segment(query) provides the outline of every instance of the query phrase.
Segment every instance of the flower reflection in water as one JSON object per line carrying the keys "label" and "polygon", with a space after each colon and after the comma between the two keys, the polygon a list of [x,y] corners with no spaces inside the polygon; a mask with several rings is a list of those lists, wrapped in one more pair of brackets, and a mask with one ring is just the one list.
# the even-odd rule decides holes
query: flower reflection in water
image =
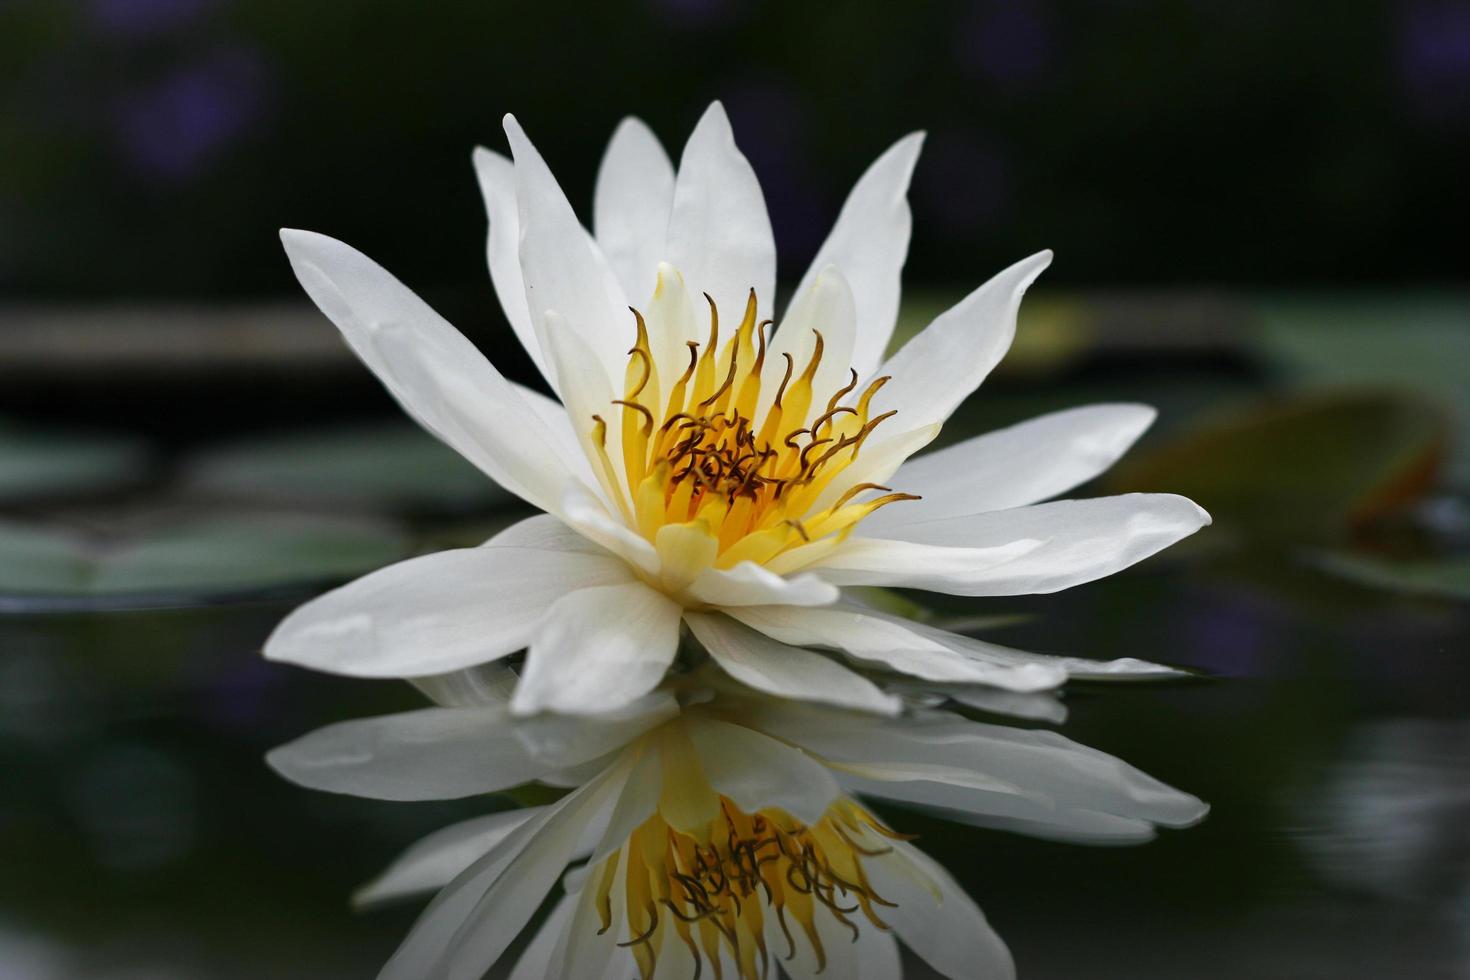
{"label": "flower reflection in water", "polygon": [[560,877],[566,893],[517,963],[513,977],[793,977],[898,977],[900,940],[944,977],[1010,977],[1015,973],[1007,948],[947,872],[858,801],[865,798],[927,808],[970,823],[1095,844],[1148,840],[1157,825],[1182,827],[1202,819],[1207,806],[1112,757],[1052,733],[981,723],[923,706],[886,718],[765,697],[733,686],[714,672],[696,672],[612,715],[513,717],[498,683],[434,682],[424,685],[439,707],[334,725],[273,751],[269,760],[284,776],[309,787],[385,799],[440,799],[488,793],[530,781],[571,789],[554,804],[495,814],[443,829],[415,845],[357,895],[362,905],[440,890],[381,974],[383,978],[479,977],[500,959]]}

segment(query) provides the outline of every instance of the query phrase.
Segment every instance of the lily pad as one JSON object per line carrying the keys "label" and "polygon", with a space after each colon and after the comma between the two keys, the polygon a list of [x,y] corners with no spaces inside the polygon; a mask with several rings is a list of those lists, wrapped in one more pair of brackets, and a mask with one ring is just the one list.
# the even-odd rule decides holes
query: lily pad
{"label": "lily pad", "polygon": [[[1299,297],[1267,299],[1262,306],[1259,334],[1261,351],[1299,385],[1396,384],[1443,399],[1463,421],[1470,416],[1470,297],[1449,294],[1373,300]],[[1456,480],[1470,481],[1470,426],[1461,424],[1457,443],[1448,461],[1449,471]]]}
{"label": "lily pad", "polygon": [[1470,555],[1420,560],[1396,560],[1376,556],[1344,552],[1330,552],[1318,556],[1314,563],[1325,570],[1363,585],[1388,591],[1408,594],[1470,600]]}
{"label": "lily pad", "polygon": [[414,425],[396,424],[310,432],[240,443],[198,456],[185,467],[185,482],[190,488],[214,495],[246,500],[391,509],[464,511],[507,500],[510,496],[470,463]]}
{"label": "lily pad", "polygon": [[0,502],[8,503],[107,490],[138,481],[146,472],[147,456],[144,446],[136,440],[121,437],[77,435],[0,427]]}
{"label": "lily pad", "polygon": [[1420,497],[1436,480],[1451,426],[1439,402],[1400,390],[1352,390],[1308,393],[1252,404],[1190,429],[1160,447],[1128,456],[1105,477],[1103,487],[1109,493],[1168,490],[1189,496],[1214,515],[1217,525],[1240,535],[1289,543],[1336,539],[1352,528]]}
{"label": "lily pad", "polygon": [[409,542],[399,532],[376,524],[296,515],[251,514],[206,517],[158,526],[123,539],[105,538],[66,528],[0,523],[0,608],[25,610],[45,607],[50,599],[61,605],[104,605],[143,606],[185,604],[344,580],[406,556]]}

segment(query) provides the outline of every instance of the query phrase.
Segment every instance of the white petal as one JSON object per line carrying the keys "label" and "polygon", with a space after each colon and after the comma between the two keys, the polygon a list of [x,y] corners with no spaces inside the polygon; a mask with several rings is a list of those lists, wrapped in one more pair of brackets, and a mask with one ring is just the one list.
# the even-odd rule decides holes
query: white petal
{"label": "white petal", "polygon": [[439,707],[468,707],[507,706],[519,677],[512,669],[502,663],[489,663],[446,673],[410,678],[409,681]]}
{"label": "white petal", "polygon": [[862,379],[871,377],[882,360],[895,325],[900,301],[900,279],[909,244],[912,222],[906,192],[923,140],[923,133],[913,133],[896,142],[870,166],[852,189],[833,228],[794,294],[800,296],[821,269],[833,264],[844,273],[852,286],[857,310],[856,337],[850,363]]}
{"label": "white petal", "polygon": [[[779,807],[806,823],[816,823],[840,794],[838,784],[829,771],[802,751],[750,728],[692,715],[685,728],[697,752],[711,787],[749,813],[765,807]],[[853,717],[872,719],[871,714]]]}
{"label": "white petal", "polygon": [[525,822],[544,811],[546,807],[530,807],[496,813],[456,823],[430,834],[413,844],[380,874],[357,890],[351,898],[357,908],[385,903],[439,889],[451,881]]}
{"label": "white petal", "polygon": [[265,657],[340,674],[365,677],[417,677],[444,673],[497,659],[527,646],[547,607],[567,590],[626,582],[632,577],[627,565],[610,554],[561,552],[492,544],[422,556],[383,568],[298,607],[279,624],[265,644]]}
{"label": "white petal", "polygon": [[[610,463],[610,467],[589,466],[597,476],[595,485],[601,487],[604,498],[629,516],[626,489],[624,485],[622,444],[612,385],[594,350],[582,336],[568,326],[566,319],[557,310],[547,310],[538,323],[538,336],[553,371],[560,381],[560,392],[565,405],[570,427],[585,459],[592,460],[605,453]],[[595,420],[599,417],[606,421],[606,430],[601,444],[596,441]]]}
{"label": "white petal", "polygon": [[512,382],[513,387],[540,420],[554,440],[553,445],[558,458],[566,461],[573,475],[586,482],[595,483],[596,479],[581,443],[574,429],[569,415],[561,403],[527,387]]}
{"label": "white petal", "polygon": [[1059,725],[1065,723],[1067,716],[1067,708],[1058,698],[1050,694],[1005,692],[982,686],[948,684],[928,686],[927,690],[940,694],[961,705],[989,713]]}
{"label": "white petal", "polygon": [[[538,330],[537,341],[547,355],[543,321],[546,311],[554,309],[587,344],[611,379],[620,379],[636,329],[621,288],[598,247],[580,223],[551,172],[514,117],[507,114],[503,122],[515,162],[516,191],[520,217],[520,259],[526,287],[527,307]],[[570,381],[557,377],[553,384],[565,399]]]}
{"label": "white petal", "polygon": [[[924,589],[960,595],[991,596],[1051,593],[1110,575],[1141,561],[1210,523],[1210,515],[1187,498],[1166,494],[1130,494],[1111,497],[1060,501],[912,524],[891,530],[892,538],[851,538],[822,561],[821,576],[842,585],[881,585]],[[1015,557],[1001,561],[980,558],[1003,553],[1008,548],[1018,549]]]}
{"label": "white petal", "polygon": [[642,121],[631,117],[622,120],[614,133],[602,161],[595,184],[593,223],[596,239],[623,288],[628,301],[641,308],[654,289],[659,264],[665,257],[665,239],[673,201],[675,176],[673,166],[657,138]]}
{"label": "white petal", "polygon": [[974,391],[1009,349],[1015,330],[1017,314],[1024,291],[1051,262],[1051,252],[1042,252],[1007,268],[936,319],[883,364],[878,373],[892,378],[877,397],[884,407],[896,409],[905,429],[945,421],[958,405]]}
{"label": "white petal", "polygon": [[553,451],[555,439],[507,380],[457,331],[404,286],[370,259],[340,242],[319,234],[287,229],[280,235],[296,275],[315,303],[339,329],[354,352],[369,367],[409,415],[508,490],[544,510],[555,511],[571,467]]}
{"label": "white petal", "polygon": [[[885,767],[894,786],[870,790],[895,799],[907,799],[898,774],[906,767],[913,767],[913,784],[940,783],[956,790],[948,806],[981,814],[1060,815],[1072,810],[1096,812],[1166,826],[1187,826],[1203,818],[1208,809],[1197,798],[1174,789],[1114,757],[1075,742],[1055,732],[985,724],[941,712],[920,712],[898,719],[851,716],[770,702],[756,707],[751,723],[834,764],[850,763],[857,767]],[[1011,795],[985,788],[972,781],[976,774],[1016,789]],[[1006,797],[1030,801],[1023,810],[1008,809]],[[945,772],[963,774],[958,779]]]}
{"label": "white petal", "polygon": [[897,907],[883,909],[882,914],[903,942],[943,977],[975,977],[987,980],[1012,980],[1015,976],[1014,962],[1002,939],[992,929],[978,907],[945,870],[908,842],[894,841],[890,853],[866,860],[864,865],[875,891]]}
{"label": "white petal", "polygon": [[917,636],[979,663],[1003,667],[1035,665],[1062,672],[1071,680],[1136,681],[1174,679],[1190,676],[1187,672],[1134,658],[1122,658],[1106,661],[1076,657],[1049,655],[1019,650],[932,626],[903,617],[890,615],[867,607],[861,607],[866,615],[892,623]]}
{"label": "white petal", "polygon": [[756,606],[728,609],[728,614],[751,627],[782,642],[799,646],[820,646],[839,649],[859,659],[877,662],[897,671],[928,680],[986,684],[1008,690],[1028,692],[1054,688],[1064,682],[1067,674],[1054,666],[1037,664],[999,665],[985,663],[959,654],[949,647],[910,628],[907,622],[895,617],[880,616],[861,606],[841,604],[825,607]]}
{"label": "white petal", "polygon": [[720,607],[775,604],[784,605],[817,606],[831,603],[839,597],[841,591],[813,574],[785,576],[775,574],[753,562],[745,561],[730,569],[707,568],[687,590],[689,595],[701,602]]}
{"label": "white petal", "polygon": [[379,980],[422,980],[426,977],[440,977],[446,980],[479,980],[525,925],[571,859],[586,828],[621,785],[627,769],[621,766],[612,768],[515,830],[501,844],[461,874],[433,900],[379,975]]}
{"label": "white petal", "polygon": [[557,946],[568,930],[580,896],[567,895],[562,897],[520,956],[509,976],[509,980],[545,980],[554,974],[549,972],[551,960]]}
{"label": "white petal", "polygon": [[1157,413],[1149,406],[1129,404],[1099,404],[1049,414],[911,459],[894,475],[895,486],[923,498],[900,507],[884,507],[862,523],[866,534],[919,522],[1033,504],[1068,491],[1102,473],[1116,461],[1149,426]]}
{"label": "white petal", "polygon": [[775,260],[774,239],[762,192],[753,169],[737,148],[723,107],[716,101],[703,115],[686,145],[678,168],[667,242],[669,262],[681,272],[692,293],[710,293],[726,320],[738,319],[752,287],[757,291],[760,318],[768,318],[774,308]]}
{"label": "white petal", "polygon": [[514,164],[507,158],[484,147],[475,147],[472,158],[489,223],[486,251],[490,276],[503,311],[514,333],[543,376],[550,378],[526,302],[526,294],[519,256],[520,220],[516,196]]}
{"label": "white petal", "polygon": [[677,652],[681,608],[667,597],[639,582],[575,591],[555,601],[547,611],[542,626],[532,641],[520,686],[513,702],[513,710],[522,715],[544,710],[583,714],[613,710],[650,691],[659,682]]}
{"label": "white petal", "polygon": [[570,481],[564,491],[561,504],[561,516],[576,533],[651,575],[658,575],[659,561],[655,547],[610,512],[607,505],[587,486],[577,481]]}
{"label": "white petal", "polygon": [[516,735],[507,711],[493,708],[471,709],[428,708],[417,711],[332,724],[269,752],[267,762],[287,779],[309,788],[388,800],[450,799],[499,790],[533,780],[553,767],[531,756]]}
{"label": "white petal", "polygon": [[738,681],[771,695],[828,703],[844,707],[889,714],[896,713],[902,705],[899,699],[885,694],[869,681],[825,656],[778,642],[725,616],[705,613],[686,613],[685,619],[696,637],[720,666]]}
{"label": "white petal", "polygon": [[849,373],[857,320],[853,290],[843,272],[828,264],[795,297],[773,338],[766,356],[756,417],[763,418],[772,404],[787,368],[787,354],[792,365],[793,377],[799,377],[813,355],[818,332],[823,340],[823,355],[812,381],[813,399],[804,422],[809,422],[823,411],[831,395],[849,383]]}
{"label": "white petal", "polygon": [[515,733],[531,756],[559,769],[574,767],[624,745],[646,732],[677,716],[680,712],[679,702],[668,692],[655,691],[616,708],[589,715],[541,714],[516,720]]}

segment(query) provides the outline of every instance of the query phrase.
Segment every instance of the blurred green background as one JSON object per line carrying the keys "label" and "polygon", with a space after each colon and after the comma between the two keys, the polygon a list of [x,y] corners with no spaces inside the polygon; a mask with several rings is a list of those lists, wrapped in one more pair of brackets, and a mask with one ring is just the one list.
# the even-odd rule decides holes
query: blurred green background
{"label": "blurred green background", "polygon": [[407,423],[296,288],[275,237],[282,224],[319,230],[361,247],[426,296],[514,378],[535,379],[504,323],[483,266],[484,220],[468,157],[476,142],[501,149],[500,114],[517,113],[585,216],[602,145],[622,114],[642,115],[674,152],[710,98],[722,98],[767,193],[786,283],[797,280],[858,173],[888,143],[915,127],[930,132],[911,195],[916,218],[899,339],[1004,264],[1045,246],[1059,259],[1028,300],[1012,355],[940,438],[950,441],[1044,411],[1102,400],[1145,400],[1162,411],[1156,430],[1087,493],[1164,489],[1189,494],[1216,515],[1209,530],[1127,575],[1061,595],[994,602],[934,600],[936,616],[1024,615],[995,639],[1046,652],[1159,660],[1198,668],[1208,679],[1178,686],[1072,690],[1066,730],[1214,803],[1208,823],[1141,849],[1099,851],[962,830],[910,814],[889,813],[965,881],[1034,978],[1470,978],[1470,303],[1463,246],[1470,139],[1470,5],[1447,0],[1322,4],[1129,0],[825,4],[681,0],[536,5],[249,0],[0,1],[0,878],[0,980],[370,976],[412,920],[411,910],[361,918],[346,910],[347,892],[423,831],[505,800],[423,806],[334,799],[281,784],[259,761],[266,748],[328,721],[417,704],[410,688],[314,676],[262,662],[257,650],[274,620],[314,591],[405,555],[480,539],[524,512],[474,470]]}

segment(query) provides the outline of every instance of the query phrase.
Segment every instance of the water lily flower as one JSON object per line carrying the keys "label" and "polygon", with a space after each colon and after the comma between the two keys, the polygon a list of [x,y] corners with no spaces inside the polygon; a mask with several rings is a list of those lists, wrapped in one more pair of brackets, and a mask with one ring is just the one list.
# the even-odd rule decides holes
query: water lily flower
{"label": "water lily flower", "polygon": [[561,877],[566,893],[518,962],[512,977],[775,977],[775,964],[794,980],[821,975],[879,980],[901,976],[897,943],[905,944],[943,977],[1012,978],[1012,957],[977,907],[941,866],[867,808],[865,798],[923,807],[972,824],[1088,843],[1135,843],[1151,838],[1157,825],[1181,828],[1204,818],[1207,806],[1112,757],[1052,733],[984,724],[934,710],[887,718],[760,695],[696,674],[609,714],[515,716],[502,696],[333,725],[272,752],[269,760],[285,777],[314,788],[394,800],[433,799],[488,793],[531,780],[572,789],[555,803],[476,818],[438,831],[413,846],[355,897],[365,906],[439,891],[380,975],[381,980],[481,977],[505,952]]}
{"label": "water lily flower", "polygon": [[346,245],[313,232],[283,231],[284,247],[305,290],[409,414],[504,487],[542,511],[480,546],[416,558],[379,571],[303,606],[284,621],[266,644],[267,657],[349,675],[405,677],[446,673],[528,650],[513,710],[606,711],[652,691],[676,657],[683,625],[734,678],[769,692],[891,713],[897,701],[812,646],[929,681],[1031,691],[1056,687],[1066,676],[1129,675],[1157,669],[1128,659],[1105,665],[1032,656],[879,613],[844,594],[850,586],[908,587],[976,597],[1052,592],[1117,572],[1195,531],[1209,516],[1184,497],[1153,493],[1041,503],[1095,476],[1126,449],[1154,417],[1148,407],[1115,403],[1066,410],[915,457],[1008,350],[1022,293],[1051,261],[1045,251],[1001,271],[888,356],[911,220],[905,195],[922,136],[904,137],[863,173],[775,329],[775,250],[761,190],[718,103],[697,124],[676,170],[646,126],[631,120],[618,127],[599,172],[590,234],[515,118],[504,119],[514,162],[485,149],[474,155],[490,219],[488,263],[505,314],[557,399],[507,381],[464,337],[380,266]]}

